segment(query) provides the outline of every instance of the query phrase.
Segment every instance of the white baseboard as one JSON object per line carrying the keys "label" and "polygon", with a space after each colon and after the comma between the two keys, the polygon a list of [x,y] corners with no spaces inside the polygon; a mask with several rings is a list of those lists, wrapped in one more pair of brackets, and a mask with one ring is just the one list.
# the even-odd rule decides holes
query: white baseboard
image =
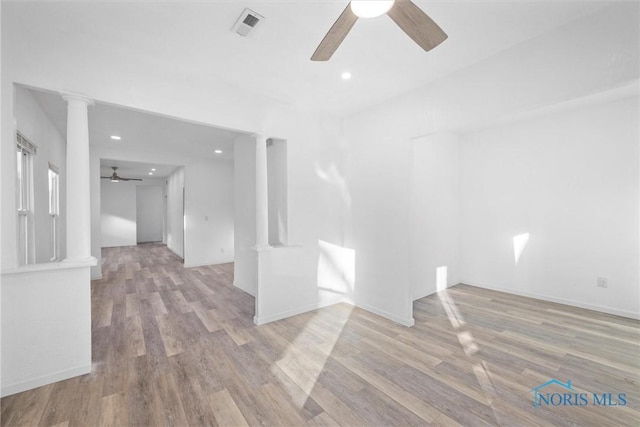
{"label": "white baseboard", "polygon": [[101,265],[100,264],[98,271],[94,273],[94,271],[92,267],[91,274],[91,280],[101,280],[103,276],[102,273],[101,269]]}
{"label": "white baseboard", "polygon": [[567,299],[546,295],[503,288],[462,281],[461,284],[507,293],[536,299],[551,302],[572,306],[619,316],[633,319],[640,320],[640,313],[633,312],[609,307],[592,304],[574,300]]}
{"label": "white baseboard", "polygon": [[234,262],[234,258],[232,257],[228,259],[225,259],[227,258],[220,260],[222,259],[211,260],[206,262],[196,263],[187,263],[185,259],[184,265],[183,263],[184,268],[192,268],[205,266],[232,263]]}
{"label": "white baseboard", "polygon": [[180,254],[176,252],[173,248],[168,245],[167,244],[167,248],[173,253],[177,256],[184,261],[184,259],[183,255]]}
{"label": "white baseboard", "polygon": [[81,375],[87,374],[91,372],[91,365],[88,365],[47,375],[13,384],[6,386],[3,385],[0,392],[0,396],[3,397],[18,393],[52,383],[61,381]]}
{"label": "white baseboard", "polygon": [[369,305],[361,303],[357,303],[356,306],[377,315],[393,321],[402,325],[409,327],[414,326],[415,320],[413,317],[409,318],[403,318]]}
{"label": "white baseboard", "polygon": [[[413,297],[413,302],[417,301],[418,300],[429,296],[437,293],[438,291],[439,290],[434,290],[434,291],[422,294]],[[446,286],[446,288],[449,288],[454,286],[458,284],[459,283],[451,283]]]}
{"label": "white baseboard", "polygon": [[233,286],[238,288],[239,289],[252,296],[255,297],[255,291],[254,289],[250,289],[247,287],[246,287],[241,283],[235,280],[233,282]]}
{"label": "white baseboard", "polygon": [[311,304],[290,310],[282,312],[267,316],[260,316],[262,317],[254,316],[254,323],[259,326],[268,323],[290,317],[297,315],[343,302],[347,302],[344,297],[340,296],[334,300],[326,301],[322,303],[319,302],[314,304]]}

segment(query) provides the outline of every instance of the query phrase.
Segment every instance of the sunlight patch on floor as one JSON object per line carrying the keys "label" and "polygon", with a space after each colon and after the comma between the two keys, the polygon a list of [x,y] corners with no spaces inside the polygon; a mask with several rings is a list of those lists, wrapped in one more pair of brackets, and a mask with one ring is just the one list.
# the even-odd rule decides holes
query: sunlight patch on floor
{"label": "sunlight patch on floor", "polygon": [[[442,306],[455,332],[459,342],[465,354],[473,364],[472,365],[473,371],[486,399],[486,403],[490,405],[497,395],[492,381],[490,372],[485,362],[481,360],[477,361],[477,354],[480,349],[473,336],[470,331],[460,330],[467,324],[459,311],[452,296],[446,288],[447,280],[447,266],[441,266],[436,269],[438,296]],[[494,416],[498,416],[494,410]]]}
{"label": "sunlight patch on floor", "polygon": [[350,317],[353,307],[346,304],[324,308],[317,312],[303,325],[295,339],[283,353],[282,358],[278,360],[272,370],[279,368],[302,390],[304,394],[291,395],[292,402],[297,408],[302,408],[311,394],[319,377],[323,370],[328,358],[332,353],[345,325]]}

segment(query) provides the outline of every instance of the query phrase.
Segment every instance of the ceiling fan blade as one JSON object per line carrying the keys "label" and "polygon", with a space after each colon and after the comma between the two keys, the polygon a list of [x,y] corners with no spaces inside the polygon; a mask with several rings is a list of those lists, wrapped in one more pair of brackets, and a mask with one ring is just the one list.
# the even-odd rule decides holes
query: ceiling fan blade
{"label": "ceiling fan blade", "polygon": [[447,39],[447,35],[432,19],[410,0],[396,0],[394,5],[387,13],[396,24],[421,47],[426,51],[429,51]]}
{"label": "ceiling fan blade", "polygon": [[352,12],[350,3],[347,6],[325,36],[310,59],[313,61],[328,61],[340,45],[358,19],[358,17]]}
{"label": "ceiling fan blade", "polygon": [[110,179],[113,177],[109,176],[102,176],[99,178],[104,179]]}
{"label": "ceiling fan blade", "polygon": [[130,178],[125,178],[119,177],[119,180],[124,181],[142,181],[142,179]]}

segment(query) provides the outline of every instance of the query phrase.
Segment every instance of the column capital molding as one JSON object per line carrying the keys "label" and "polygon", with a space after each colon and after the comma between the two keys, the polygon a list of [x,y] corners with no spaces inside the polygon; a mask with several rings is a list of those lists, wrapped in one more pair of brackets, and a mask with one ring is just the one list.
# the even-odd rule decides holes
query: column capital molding
{"label": "column capital molding", "polygon": [[90,97],[84,94],[73,92],[60,91],[59,93],[62,98],[67,102],[72,101],[80,101],[84,103],[89,106],[94,106],[95,104],[94,100]]}

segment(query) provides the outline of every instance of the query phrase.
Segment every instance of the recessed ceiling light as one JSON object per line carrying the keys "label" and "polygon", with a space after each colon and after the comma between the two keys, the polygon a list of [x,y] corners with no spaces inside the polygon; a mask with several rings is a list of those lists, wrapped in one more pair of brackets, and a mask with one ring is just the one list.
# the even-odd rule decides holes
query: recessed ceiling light
{"label": "recessed ceiling light", "polygon": [[348,72],[343,72],[341,76],[343,80],[348,80],[352,77],[351,73],[347,71]]}
{"label": "recessed ceiling light", "polygon": [[152,172],[156,171],[156,168],[151,168],[151,171],[154,171]]}
{"label": "recessed ceiling light", "polygon": [[222,154],[222,150],[215,150],[214,153],[217,154]]}
{"label": "recessed ceiling light", "polygon": [[121,140],[121,137],[116,135],[112,135],[110,138],[113,140]]}
{"label": "recessed ceiling light", "polygon": [[153,175],[153,172],[150,172],[147,174],[152,175]]}

